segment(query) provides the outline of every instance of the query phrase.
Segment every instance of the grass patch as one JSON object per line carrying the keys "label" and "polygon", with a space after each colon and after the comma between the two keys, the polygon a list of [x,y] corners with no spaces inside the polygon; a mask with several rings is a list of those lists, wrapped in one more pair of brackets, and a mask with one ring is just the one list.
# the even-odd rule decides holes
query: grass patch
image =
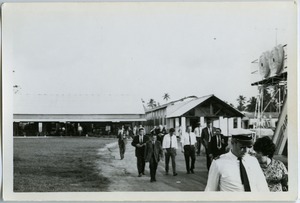
{"label": "grass patch", "polygon": [[110,139],[92,138],[38,138],[14,139],[14,192],[85,192],[106,191],[109,183],[108,178],[102,176],[96,164],[101,158],[97,151],[100,147],[115,140]]}

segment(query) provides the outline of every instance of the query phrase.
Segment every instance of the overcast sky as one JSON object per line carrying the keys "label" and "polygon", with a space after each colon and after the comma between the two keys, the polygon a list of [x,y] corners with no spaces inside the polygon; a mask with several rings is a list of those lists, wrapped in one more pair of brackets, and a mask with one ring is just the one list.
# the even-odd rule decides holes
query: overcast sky
{"label": "overcast sky", "polygon": [[169,93],[172,100],[191,95],[202,96],[210,94],[214,94],[221,99],[236,105],[236,100],[239,94],[248,97],[257,95],[257,87],[251,87],[251,62],[259,57],[262,52],[272,49],[276,44],[286,44],[291,35],[290,28],[294,25],[292,19],[294,14],[290,12],[293,4],[281,2],[247,3],[136,3],[101,3],[69,4],[5,4],[3,12],[3,26],[4,52],[11,53],[5,60],[9,60],[10,68],[14,71],[13,82],[21,87],[20,93],[75,94],[132,94],[147,101],[151,98],[163,103],[163,93]]}

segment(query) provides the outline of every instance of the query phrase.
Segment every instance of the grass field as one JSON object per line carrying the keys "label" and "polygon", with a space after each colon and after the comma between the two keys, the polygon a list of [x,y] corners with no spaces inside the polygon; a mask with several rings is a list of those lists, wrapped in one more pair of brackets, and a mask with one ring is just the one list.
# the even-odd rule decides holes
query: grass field
{"label": "grass field", "polygon": [[101,175],[101,171],[96,166],[96,161],[99,161],[101,157],[97,154],[97,150],[108,143],[115,142],[113,139],[89,138],[65,138],[58,137],[56,138],[14,138],[14,192],[68,192],[83,191],[81,192],[105,191],[109,184],[109,180]]}

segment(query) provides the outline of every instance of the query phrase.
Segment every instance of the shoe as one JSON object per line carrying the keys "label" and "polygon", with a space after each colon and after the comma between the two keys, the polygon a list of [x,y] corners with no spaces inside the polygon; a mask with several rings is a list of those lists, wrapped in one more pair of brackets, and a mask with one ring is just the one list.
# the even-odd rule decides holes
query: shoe
{"label": "shoe", "polygon": [[194,170],[192,169],[191,168],[191,173],[194,174]]}
{"label": "shoe", "polygon": [[200,156],[200,152],[199,154],[196,155],[199,156]]}
{"label": "shoe", "polygon": [[142,177],[142,176],[141,172],[138,176],[138,177]]}
{"label": "shoe", "polygon": [[187,174],[190,174],[190,171],[187,171]]}
{"label": "shoe", "polygon": [[143,173],[142,171],[142,175],[145,175],[144,171]]}
{"label": "shoe", "polygon": [[175,171],[175,173],[173,173],[173,176],[177,176],[178,175]]}
{"label": "shoe", "polygon": [[154,182],[156,180],[151,179],[150,182]]}
{"label": "shoe", "polygon": [[154,179],[154,182],[156,182],[156,179]]}

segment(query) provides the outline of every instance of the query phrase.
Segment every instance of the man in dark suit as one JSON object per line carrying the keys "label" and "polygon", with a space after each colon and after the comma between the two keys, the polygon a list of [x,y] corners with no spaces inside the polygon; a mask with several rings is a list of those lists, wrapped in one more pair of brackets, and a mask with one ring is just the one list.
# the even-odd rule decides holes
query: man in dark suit
{"label": "man in dark suit", "polygon": [[213,137],[215,130],[215,129],[212,125],[210,120],[207,120],[207,127],[203,128],[201,135],[201,139],[202,143],[205,148],[206,152],[206,156],[207,168],[209,170],[211,164],[211,160],[209,156],[209,151],[208,147],[210,147],[211,138]]}
{"label": "man in dark suit", "polygon": [[139,131],[139,135],[135,136],[131,144],[136,148],[135,151],[135,155],[137,158],[137,163],[138,173],[139,173],[138,177],[140,177],[143,175],[145,175],[144,171],[145,167],[145,147],[146,143],[149,139],[149,137],[145,135],[145,131],[144,128],[140,128]]}
{"label": "man in dark suit", "polygon": [[160,141],[157,140],[157,135],[153,134],[151,137],[151,139],[146,143],[145,150],[145,162],[149,162],[150,174],[150,178],[151,176],[150,182],[152,182],[156,181],[156,172],[159,160],[161,159],[159,158],[163,158],[163,152]]}
{"label": "man in dark suit", "polygon": [[228,145],[228,137],[225,137],[222,133],[221,135],[221,130],[220,128],[216,128],[215,134],[211,139],[210,146],[208,148],[209,152],[209,156],[212,160],[213,159],[221,155],[226,153],[226,148]]}

